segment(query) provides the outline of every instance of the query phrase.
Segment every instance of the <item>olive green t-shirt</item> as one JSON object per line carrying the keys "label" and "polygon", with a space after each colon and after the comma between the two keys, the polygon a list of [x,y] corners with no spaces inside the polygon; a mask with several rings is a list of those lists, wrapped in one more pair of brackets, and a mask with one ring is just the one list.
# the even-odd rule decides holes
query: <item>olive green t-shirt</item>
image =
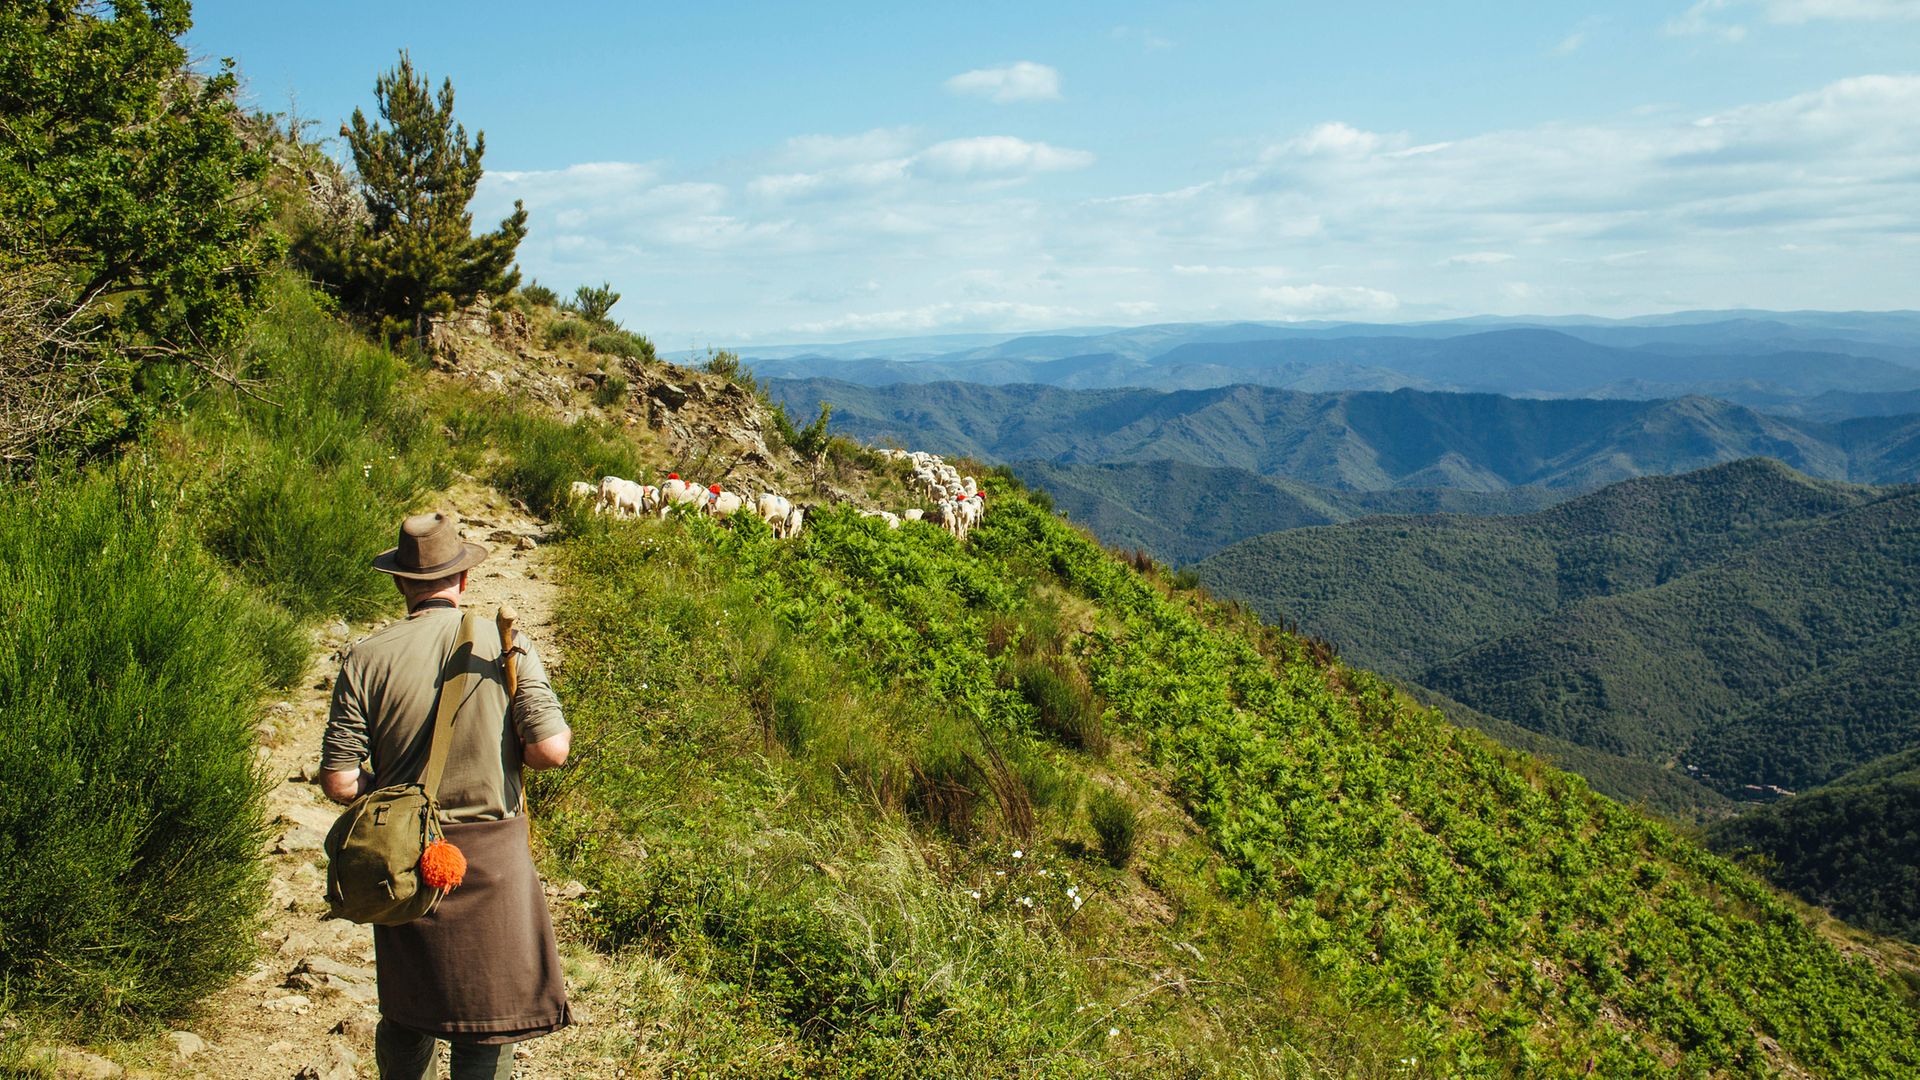
{"label": "olive green t-shirt", "polygon": [[[428,607],[355,643],[346,654],[336,681],[322,748],[322,769],[332,770],[369,769],[378,786],[412,782],[423,774],[429,751],[439,680],[460,629],[461,611],[446,607]],[[564,733],[568,729],[538,653],[523,633],[515,637],[527,650],[516,662],[517,691],[509,724],[504,678],[499,668],[500,639],[492,620],[481,618],[477,627],[472,657],[476,677],[454,715],[451,747],[438,795],[443,821],[495,820],[513,816],[521,806],[521,747]]]}

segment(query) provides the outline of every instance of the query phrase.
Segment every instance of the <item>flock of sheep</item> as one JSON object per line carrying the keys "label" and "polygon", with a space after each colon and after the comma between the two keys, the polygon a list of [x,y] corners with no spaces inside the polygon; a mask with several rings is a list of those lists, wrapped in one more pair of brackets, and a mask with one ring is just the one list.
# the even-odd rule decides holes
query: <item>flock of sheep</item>
{"label": "flock of sheep", "polygon": [[[592,506],[593,512],[625,517],[656,515],[662,519],[675,506],[687,506],[694,512],[724,519],[747,509],[768,524],[777,539],[797,538],[803,529],[807,509],[772,491],[749,497],[714,484],[703,488],[671,472],[663,483],[654,487],[609,474],[596,485],[578,480],[571,484],[571,496]],[[860,515],[883,519],[889,529],[898,529],[905,521],[921,521],[936,524],[963,540],[984,515],[986,502],[973,476],[962,476],[937,455],[922,451],[883,449],[877,452],[892,460],[908,461],[912,466],[915,489],[932,505],[927,508],[908,508],[898,513],[885,510],[861,509]]]}

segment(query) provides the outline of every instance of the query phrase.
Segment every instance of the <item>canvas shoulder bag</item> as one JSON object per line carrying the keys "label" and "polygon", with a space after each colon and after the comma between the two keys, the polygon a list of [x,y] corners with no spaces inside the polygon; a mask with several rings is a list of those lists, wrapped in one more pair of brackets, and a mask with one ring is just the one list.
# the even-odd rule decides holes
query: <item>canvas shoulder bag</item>
{"label": "canvas shoulder bag", "polygon": [[474,676],[470,662],[478,618],[469,612],[463,616],[454,648],[442,670],[428,758],[422,776],[416,781],[379,788],[360,796],[342,813],[326,837],[328,917],[359,923],[390,926],[408,923],[432,911],[447,890],[430,885],[423,877],[422,860],[430,845],[446,846],[438,816],[437,792],[450,752],[454,713],[470,692]]}

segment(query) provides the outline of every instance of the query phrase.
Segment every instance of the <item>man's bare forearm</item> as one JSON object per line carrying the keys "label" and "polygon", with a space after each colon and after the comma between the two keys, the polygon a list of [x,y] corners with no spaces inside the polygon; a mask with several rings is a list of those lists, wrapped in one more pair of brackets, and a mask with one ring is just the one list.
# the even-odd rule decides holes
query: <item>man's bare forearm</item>
{"label": "man's bare forearm", "polygon": [[320,773],[319,781],[323,791],[330,800],[342,804],[350,803],[369,788],[371,780],[369,775],[356,768],[345,770],[325,770]]}

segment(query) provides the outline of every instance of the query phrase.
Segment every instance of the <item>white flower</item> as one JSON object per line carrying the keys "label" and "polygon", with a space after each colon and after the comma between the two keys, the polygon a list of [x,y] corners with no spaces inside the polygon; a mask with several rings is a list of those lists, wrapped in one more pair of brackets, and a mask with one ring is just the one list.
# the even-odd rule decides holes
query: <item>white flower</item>
{"label": "white flower", "polygon": [[1040,876],[1048,876],[1048,869],[1042,868],[1039,872]]}
{"label": "white flower", "polygon": [[981,898],[981,893],[977,890],[970,890],[969,894],[972,899],[977,900]]}
{"label": "white flower", "polygon": [[1023,896],[1019,898],[1019,902],[1024,906],[1031,908],[1034,904],[1030,896]]}
{"label": "white flower", "polygon": [[1017,859],[1021,859],[1024,851],[1017,849],[1012,852],[1012,858]]}
{"label": "white flower", "polygon": [[1116,1037],[1121,1033],[1117,1027],[1110,1027],[1109,1032],[1109,1037]]}

